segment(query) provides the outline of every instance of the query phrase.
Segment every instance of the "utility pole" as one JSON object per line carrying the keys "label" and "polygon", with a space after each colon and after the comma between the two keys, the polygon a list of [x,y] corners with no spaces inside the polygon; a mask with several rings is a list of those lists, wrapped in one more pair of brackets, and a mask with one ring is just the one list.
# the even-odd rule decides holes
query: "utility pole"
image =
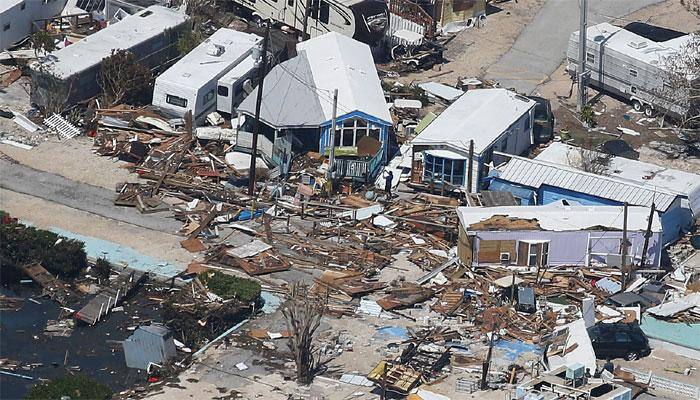
{"label": "utility pole", "polygon": [[473,139],[470,140],[469,149],[469,156],[467,168],[467,193],[472,193],[473,168],[474,145],[474,143]]}
{"label": "utility pole", "polygon": [[271,23],[268,19],[266,26],[262,47],[262,58],[258,70],[259,83],[256,101],[255,115],[254,130],[252,140],[252,149],[251,160],[249,170],[249,181],[248,194],[254,197],[255,193],[256,169],[257,150],[258,138],[260,127],[260,112],[263,93],[265,75],[267,74],[267,57]]}
{"label": "utility pole", "polygon": [[641,259],[640,264],[640,268],[644,268],[647,253],[649,244],[649,240],[652,235],[651,232],[652,225],[655,212],[655,204],[653,201],[650,210],[650,215],[649,213],[647,228],[644,237],[645,237]]}
{"label": "utility pole", "polygon": [[301,41],[305,41],[309,39],[309,35],[307,32],[308,24],[308,20],[311,8],[312,0],[306,0],[304,11],[303,21],[302,36]]}
{"label": "utility pole", "polygon": [[629,203],[625,202],[623,207],[623,215],[624,213],[623,222],[623,230],[622,247],[621,251],[622,255],[621,260],[622,282],[622,290],[625,290],[627,286],[628,274],[626,261],[628,249],[627,234],[628,208],[628,204]]}
{"label": "utility pole", "polygon": [[333,96],[333,102],[332,113],[331,126],[329,130],[330,144],[329,160],[328,177],[329,179],[333,179],[335,163],[335,139],[337,119],[337,109],[338,93],[338,89],[334,89]]}
{"label": "utility pole", "polygon": [[480,385],[481,390],[488,390],[488,375],[490,367],[492,356],[492,351],[494,343],[494,337],[496,333],[496,324],[494,321],[492,328],[491,335],[489,339],[489,345],[487,355],[485,360],[482,364],[482,375]]}
{"label": "utility pole", "polygon": [[579,0],[580,4],[580,16],[579,39],[579,45],[578,80],[578,111],[581,111],[587,102],[587,84],[588,76],[586,70],[586,58],[587,32],[587,6],[588,0]]}

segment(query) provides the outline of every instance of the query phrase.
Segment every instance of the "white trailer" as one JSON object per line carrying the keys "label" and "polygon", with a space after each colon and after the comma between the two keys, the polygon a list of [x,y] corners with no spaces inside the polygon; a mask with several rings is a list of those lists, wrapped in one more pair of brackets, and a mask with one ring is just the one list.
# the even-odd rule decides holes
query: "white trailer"
{"label": "white trailer", "polygon": [[306,23],[306,32],[311,37],[316,37],[332,31],[340,33],[357,40],[372,45],[382,40],[389,26],[389,12],[386,0],[310,0],[308,15],[305,19],[305,13],[307,0],[229,0],[250,11],[257,20],[269,19],[287,25],[302,33]]}
{"label": "white trailer", "polygon": [[222,77],[218,80],[217,95],[217,111],[233,115],[237,107],[253,89],[257,83],[258,77],[256,73],[260,51],[256,51],[237,65]]}
{"label": "white trailer", "polygon": [[[608,23],[603,23],[587,28],[586,69],[591,72],[587,85],[622,98],[631,103],[635,110],[644,112],[649,117],[661,112],[673,117],[684,117],[688,112],[691,104],[677,100],[682,96],[672,95],[670,89],[666,84],[666,63],[669,57],[673,56],[692,40],[690,35],[680,33],[639,23],[630,24],[627,29],[615,26]],[[575,31],[570,37],[567,52],[568,65],[567,70],[573,77],[578,75],[578,60],[579,32]],[[649,36],[642,36],[630,30],[655,32],[656,38]],[[697,76],[688,78],[697,81]]]}
{"label": "white trailer", "polygon": [[33,21],[53,17],[60,14],[66,5],[66,0],[54,0],[50,1],[34,0],[0,0],[0,52],[25,38],[34,32],[33,25]]}
{"label": "white trailer", "polygon": [[230,71],[240,66],[246,68],[257,56],[262,38],[253,34],[222,28],[216,32],[157,78],[155,84],[152,104],[158,109],[166,114],[177,117],[183,117],[188,111],[192,112],[194,123],[198,124],[204,121],[206,115],[217,109],[217,89],[218,81]]}

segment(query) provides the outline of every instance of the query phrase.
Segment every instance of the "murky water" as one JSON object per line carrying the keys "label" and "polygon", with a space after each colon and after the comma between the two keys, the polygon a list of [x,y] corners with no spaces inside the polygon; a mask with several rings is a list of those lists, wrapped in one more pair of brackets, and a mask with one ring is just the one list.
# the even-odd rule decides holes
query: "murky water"
{"label": "murky water", "polygon": [[[158,302],[148,300],[147,287],[143,287],[124,303],[125,312],[114,312],[95,326],[77,325],[70,337],[51,337],[43,334],[47,320],[57,320],[62,310],[57,303],[45,298],[38,299],[42,304],[36,304],[25,299],[19,311],[0,311],[0,357],[18,361],[23,364],[42,363],[43,365],[27,371],[21,369],[14,372],[34,377],[34,381],[4,375],[0,375],[0,399],[21,399],[33,385],[37,383],[39,378],[49,379],[71,373],[64,366],[64,358],[68,349],[67,367],[80,366],[80,372],[111,387],[115,392],[120,391],[139,383],[145,383],[145,372],[127,368],[121,344],[111,341],[121,341],[134,333],[126,328],[150,323],[150,319],[159,322]],[[10,287],[0,287],[0,293],[7,296],[27,299],[40,293],[35,285],[17,285]],[[82,301],[86,301],[92,296],[86,296]]]}

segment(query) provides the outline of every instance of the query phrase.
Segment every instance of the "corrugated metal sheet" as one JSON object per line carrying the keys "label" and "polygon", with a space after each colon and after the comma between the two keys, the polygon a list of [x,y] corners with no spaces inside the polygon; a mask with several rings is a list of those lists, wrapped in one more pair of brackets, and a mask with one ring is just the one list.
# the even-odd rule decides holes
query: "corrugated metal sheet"
{"label": "corrugated metal sheet", "polygon": [[500,173],[499,178],[503,180],[539,189],[540,185],[548,185],[621,202],[626,202],[631,205],[650,206],[655,201],[657,211],[665,212],[676,198],[674,194],[651,187],[643,186],[616,178],[593,174],[568,168],[564,166],[518,157],[513,157]]}
{"label": "corrugated metal sheet", "polygon": [[160,325],[154,324],[149,326],[142,326],[137,329],[132,336],[126,339],[123,343],[124,354],[127,367],[146,370],[149,363],[163,364],[168,359],[176,356],[177,352],[172,335],[169,329]]}

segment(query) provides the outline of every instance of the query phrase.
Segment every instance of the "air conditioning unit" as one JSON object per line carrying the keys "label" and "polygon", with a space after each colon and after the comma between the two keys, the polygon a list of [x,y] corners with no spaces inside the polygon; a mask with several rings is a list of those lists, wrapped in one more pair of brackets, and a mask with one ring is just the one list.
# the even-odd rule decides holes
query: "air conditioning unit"
{"label": "air conditioning unit", "polygon": [[504,262],[506,261],[510,261],[510,253],[506,252],[504,253],[500,253],[500,261]]}
{"label": "air conditioning unit", "polygon": [[574,380],[578,379],[583,377],[585,373],[585,368],[583,364],[579,363],[575,363],[568,365],[566,368],[566,373],[565,375],[567,379]]}
{"label": "air conditioning unit", "polygon": [[645,41],[630,41],[628,44],[629,47],[636,49],[641,49],[647,47],[647,42]]}

